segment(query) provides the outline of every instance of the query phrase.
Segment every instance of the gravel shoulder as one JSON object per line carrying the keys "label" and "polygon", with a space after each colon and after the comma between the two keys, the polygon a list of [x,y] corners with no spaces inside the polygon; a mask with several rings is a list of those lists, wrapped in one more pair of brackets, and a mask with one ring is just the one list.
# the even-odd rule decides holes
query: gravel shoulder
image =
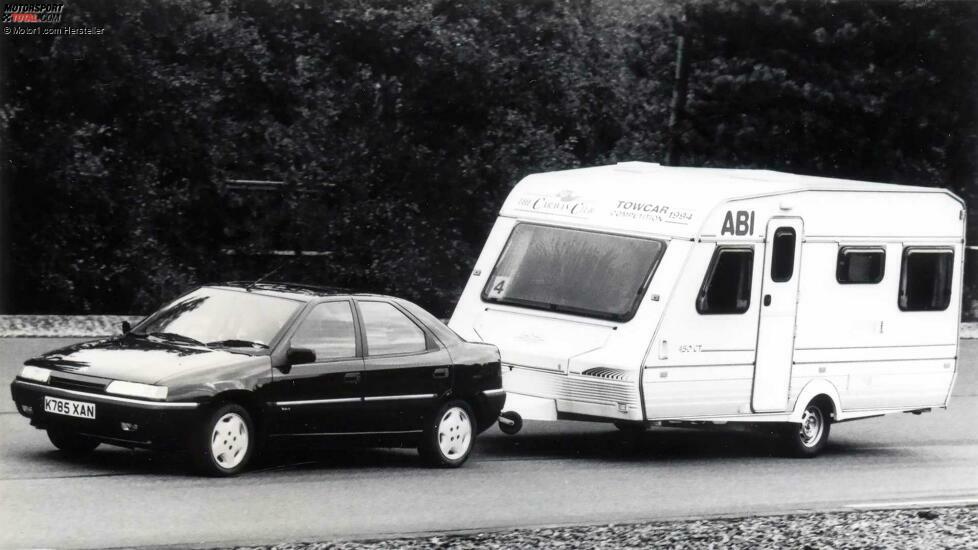
{"label": "gravel shoulder", "polygon": [[554,527],[368,540],[278,544],[271,546],[238,546],[235,550],[310,550],[375,548],[458,549],[492,548],[498,549],[537,548],[651,548],[666,547],[674,549],[711,548],[773,549],[786,548],[824,549],[835,548],[978,548],[978,507],[840,512],[644,523]]}

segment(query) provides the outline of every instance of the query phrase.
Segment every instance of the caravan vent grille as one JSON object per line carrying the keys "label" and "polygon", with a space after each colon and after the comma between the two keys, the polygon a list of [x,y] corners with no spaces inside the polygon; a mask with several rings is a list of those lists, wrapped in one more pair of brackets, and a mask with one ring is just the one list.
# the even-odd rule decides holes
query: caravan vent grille
{"label": "caravan vent grille", "polygon": [[547,372],[535,369],[517,368],[504,370],[503,387],[509,392],[539,397],[574,401],[613,406],[623,403],[637,407],[640,402],[639,397],[638,384],[607,378],[577,375],[567,375],[560,372]]}
{"label": "caravan vent grille", "polygon": [[604,367],[596,367],[582,371],[582,375],[602,378],[620,381],[633,381],[634,379],[633,373],[623,370]]}

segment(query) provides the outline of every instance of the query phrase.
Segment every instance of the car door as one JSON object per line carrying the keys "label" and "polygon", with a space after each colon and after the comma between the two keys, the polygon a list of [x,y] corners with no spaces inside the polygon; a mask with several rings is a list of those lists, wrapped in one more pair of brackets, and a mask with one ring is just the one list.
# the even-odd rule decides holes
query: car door
{"label": "car door", "polygon": [[420,429],[422,420],[451,388],[452,380],[451,359],[448,353],[424,324],[393,303],[379,299],[357,299],[357,306],[364,336],[364,398],[365,418],[372,431],[404,431]]}
{"label": "car door", "polygon": [[356,421],[362,409],[363,360],[359,337],[359,327],[355,319],[353,305],[349,298],[322,302],[311,307],[289,338],[289,348],[312,350],[315,360],[291,365],[283,370],[275,369],[269,391],[276,420],[272,428],[273,433],[307,435],[341,433],[359,430]]}

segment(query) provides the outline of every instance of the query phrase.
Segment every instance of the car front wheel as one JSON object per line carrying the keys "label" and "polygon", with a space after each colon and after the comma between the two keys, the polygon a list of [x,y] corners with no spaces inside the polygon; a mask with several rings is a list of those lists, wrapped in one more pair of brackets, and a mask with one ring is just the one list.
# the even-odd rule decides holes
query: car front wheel
{"label": "car front wheel", "polygon": [[466,402],[459,400],[453,400],[442,405],[436,414],[427,420],[419,448],[419,453],[429,465],[436,467],[452,468],[461,466],[468,458],[472,449],[476,432],[471,408]]}
{"label": "car front wheel", "polygon": [[100,445],[99,441],[89,437],[72,432],[55,428],[48,428],[47,433],[50,441],[56,448],[65,453],[72,455],[83,455],[91,452]]}
{"label": "car front wheel", "polygon": [[241,473],[246,467],[251,457],[256,442],[251,416],[245,408],[235,403],[226,403],[212,409],[199,428],[192,443],[192,453],[199,470],[203,474],[213,476],[232,476]]}

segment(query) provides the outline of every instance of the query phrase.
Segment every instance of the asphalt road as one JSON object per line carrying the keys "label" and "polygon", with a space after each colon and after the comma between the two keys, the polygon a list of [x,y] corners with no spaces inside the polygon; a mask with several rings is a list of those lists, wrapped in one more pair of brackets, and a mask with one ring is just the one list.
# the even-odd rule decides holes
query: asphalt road
{"label": "asphalt road", "polygon": [[[623,522],[636,520],[926,504],[978,502],[978,340],[962,341],[963,362],[950,409],[917,416],[903,414],[834,425],[828,450],[814,461],[774,457],[766,440],[750,434],[662,429],[648,432],[638,443],[628,444],[613,427],[580,423],[529,423],[521,434],[511,438],[493,428],[478,440],[476,452],[465,467],[452,471],[424,469],[412,450],[334,450],[279,457],[240,478],[211,479],[189,476],[180,457],[102,447],[89,458],[73,462],[56,454],[45,437],[14,412],[7,387],[0,389],[0,547],[106,547],[176,544],[254,543],[379,536],[420,532],[558,524]],[[73,341],[53,339],[0,339],[0,380],[9,381],[25,357]]]}

